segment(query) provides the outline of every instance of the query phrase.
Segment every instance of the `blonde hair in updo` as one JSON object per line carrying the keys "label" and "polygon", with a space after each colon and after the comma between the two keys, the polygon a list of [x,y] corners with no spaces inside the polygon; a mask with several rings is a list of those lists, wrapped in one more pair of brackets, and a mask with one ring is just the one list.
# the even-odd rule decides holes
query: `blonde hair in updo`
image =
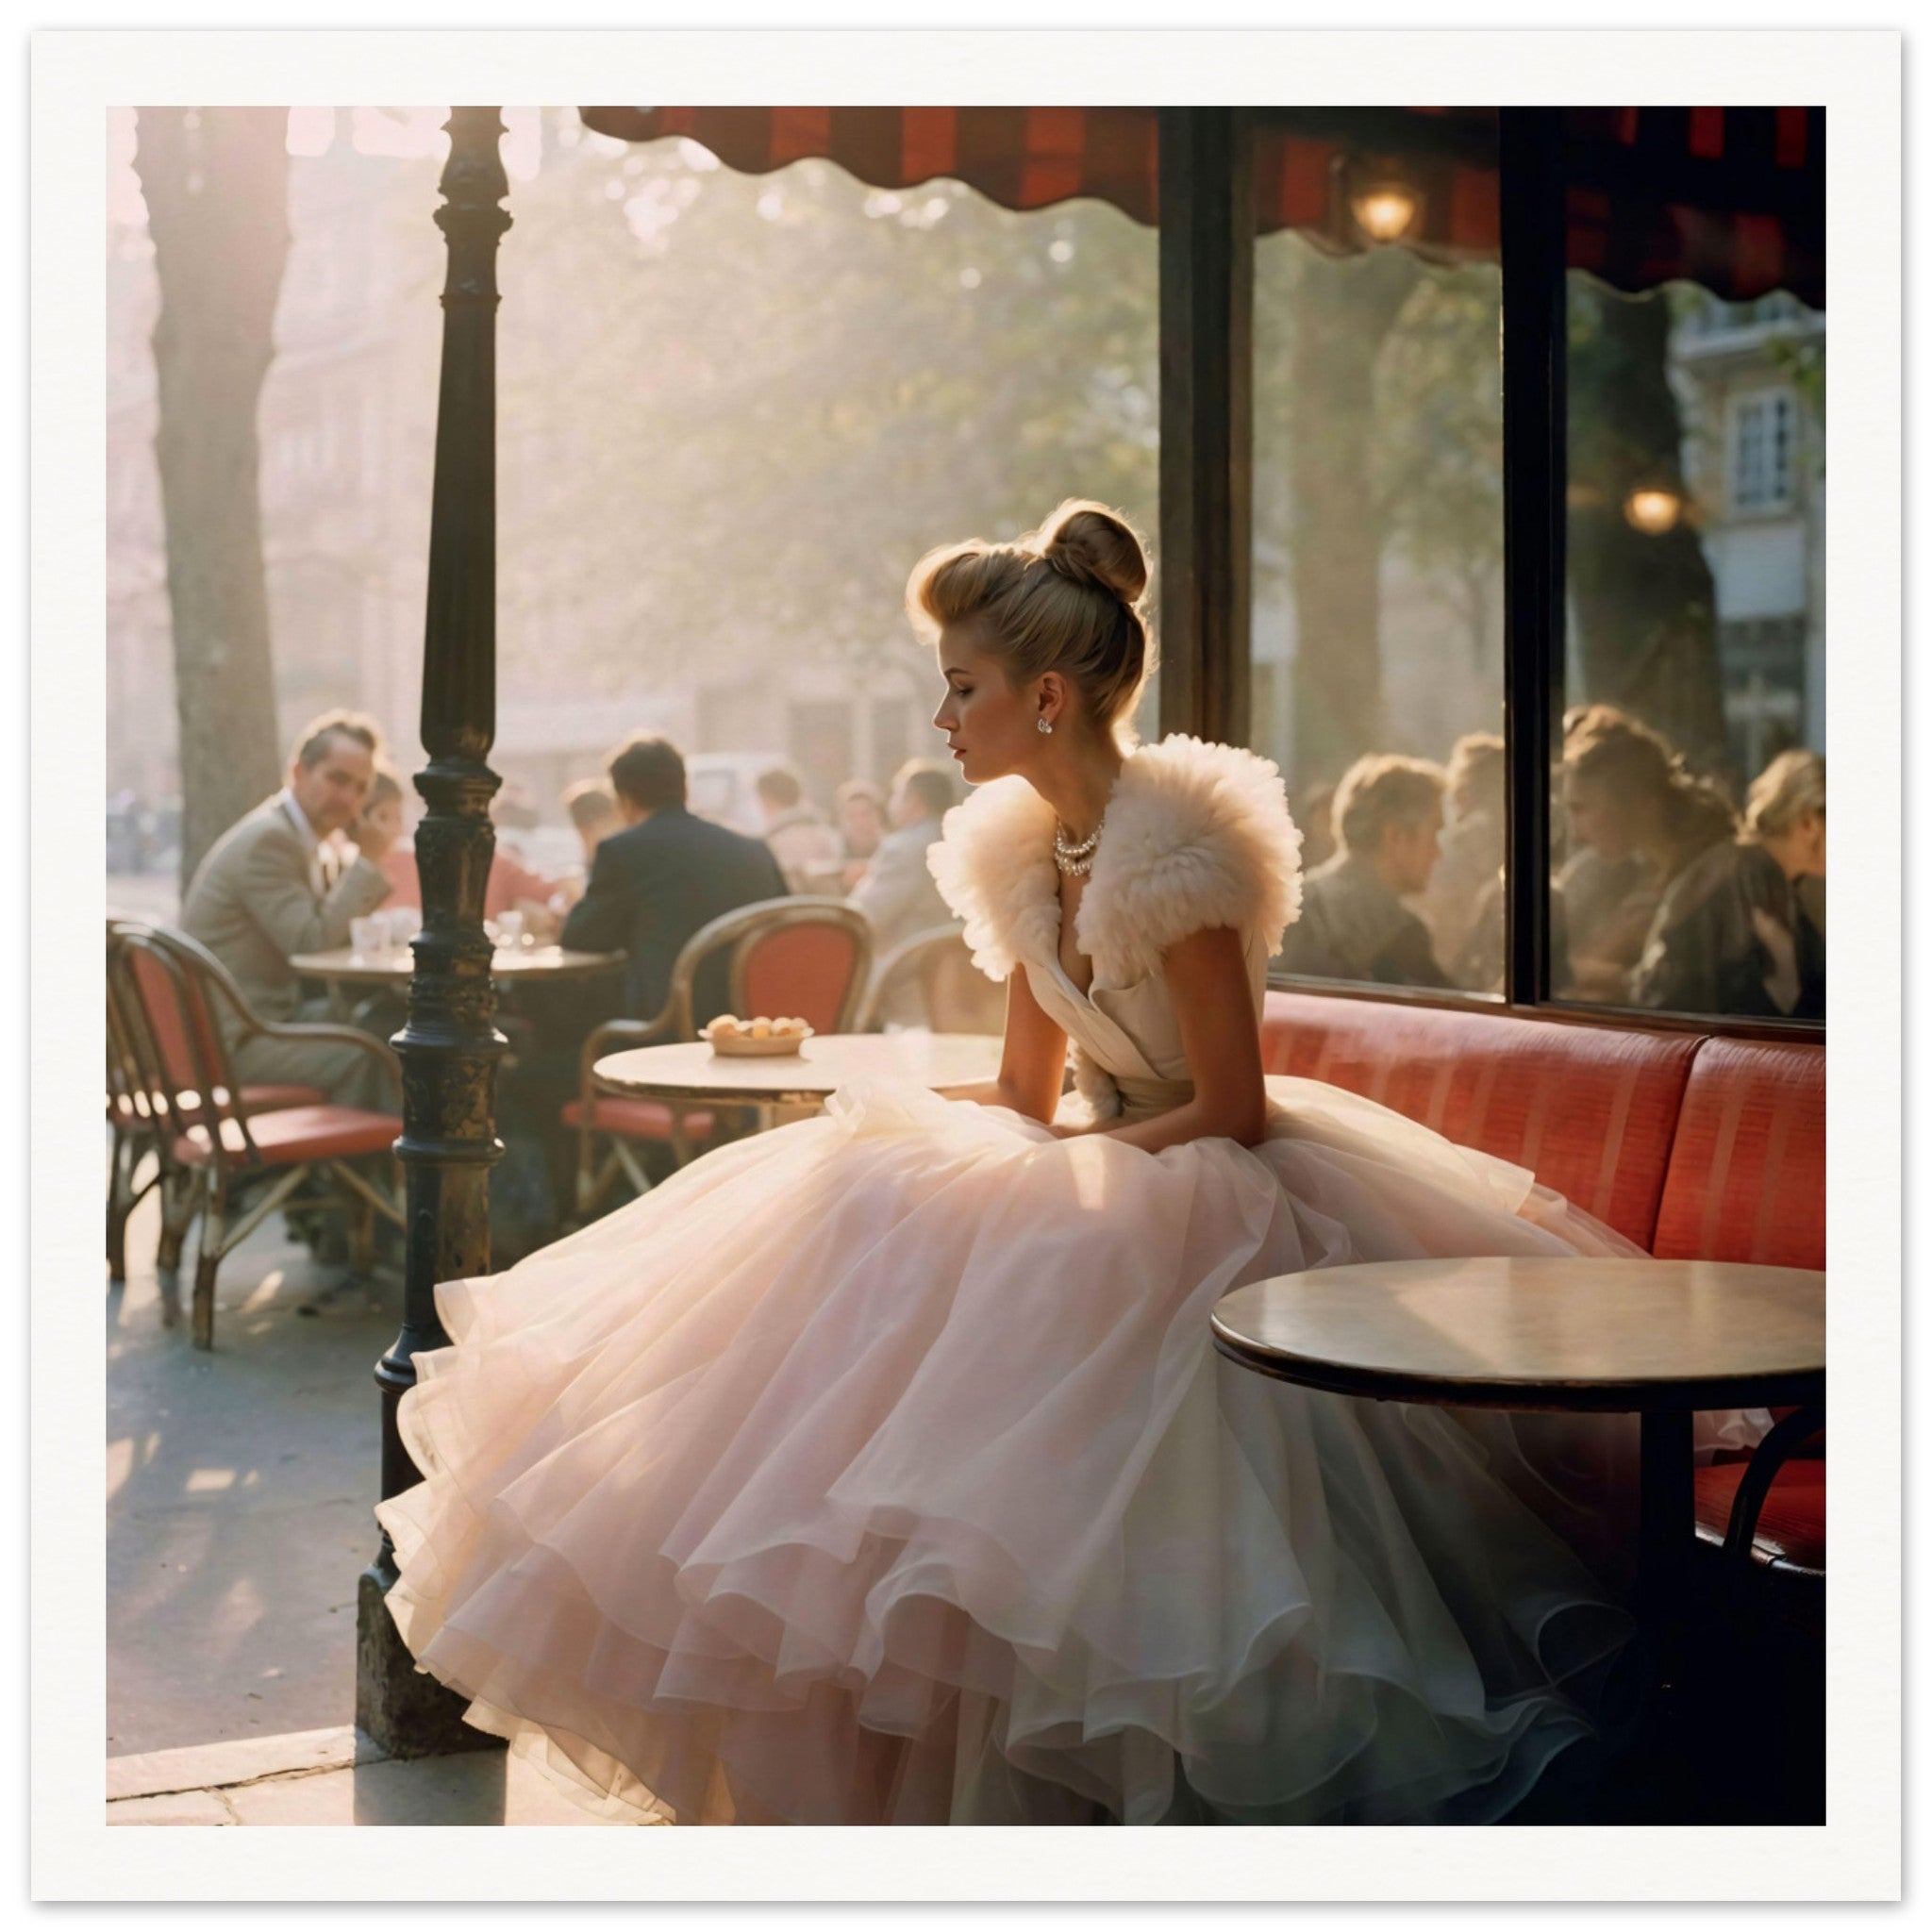
{"label": "blonde hair in updo", "polygon": [[917,632],[932,641],[944,626],[974,624],[981,649],[1004,660],[1008,681],[1016,687],[1053,670],[1074,684],[1091,717],[1124,742],[1130,739],[1132,709],[1157,658],[1144,607],[1149,573],[1141,541],[1124,517],[1094,501],[1069,498],[1036,530],[1008,544],[974,540],[931,550],[916,563],[907,585],[907,612]]}

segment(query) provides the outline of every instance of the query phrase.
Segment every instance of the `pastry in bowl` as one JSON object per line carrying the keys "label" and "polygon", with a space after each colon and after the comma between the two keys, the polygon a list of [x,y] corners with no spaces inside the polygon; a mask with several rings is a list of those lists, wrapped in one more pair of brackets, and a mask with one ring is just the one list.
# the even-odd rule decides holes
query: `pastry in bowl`
{"label": "pastry in bowl", "polygon": [[797,1053],[814,1030],[804,1021],[795,1017],[741,1019],[732,1014],[720,1015],[700,1031],[698,1037],[709,1042],[714,1053],[724,1056],[779,1056]]}

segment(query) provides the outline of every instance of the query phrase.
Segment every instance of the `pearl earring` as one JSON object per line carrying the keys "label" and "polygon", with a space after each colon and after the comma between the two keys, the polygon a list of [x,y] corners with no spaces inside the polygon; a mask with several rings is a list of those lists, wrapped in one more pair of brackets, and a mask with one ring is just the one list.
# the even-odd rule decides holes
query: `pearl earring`
{"label": "pearl earring", "polygon": [[1054,732],[1054,725],[1046,718],[1042,717],[1037,721],[1037,728],[1041,734],[1050,735]]}

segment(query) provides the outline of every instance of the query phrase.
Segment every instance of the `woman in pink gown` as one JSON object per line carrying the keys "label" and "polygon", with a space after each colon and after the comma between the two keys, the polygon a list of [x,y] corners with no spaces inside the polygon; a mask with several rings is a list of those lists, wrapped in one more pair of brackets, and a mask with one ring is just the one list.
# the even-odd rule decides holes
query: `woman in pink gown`
{"label": "woman in pink gown", "polygon": [[882,1084],[842,1090],[823,1116],[714,1150],[628,1207],[496,1276],[441,1286],[451,1347],[421,1357],[400,1424],[425,1481],[380,1507],[402,1574],[388,1602],[420,1666],[472,1699],[471,1721],[546,1760],[591,1803],[683,1823],[1412,1822],[1501,1817],[1591,1724],[1577,1694],[1630,1630],[1600,1563],[1628,1536],[1629,1427],[1357,1401],[1262,1380],[1213,1354],[1208,1312],[1241,1283],[1297,1269],[1390,1257],[1637,1252],[1521,1171],[1320,1082],[1262,1078],[1256,1023],[1267,965],[1298,905],[1298,842],[1274,767],[1246,752],[1182,738],[1131,750],[1123,729],[1148,666],[1141,545],[1112,513],[1076,502],[1019,544],[959,546],[922,560],[908,607],[935,641],[948,692],[935,720],[974,786],[929,860],[985,971],[1009,982],[1004,1068],[982,1103]]}

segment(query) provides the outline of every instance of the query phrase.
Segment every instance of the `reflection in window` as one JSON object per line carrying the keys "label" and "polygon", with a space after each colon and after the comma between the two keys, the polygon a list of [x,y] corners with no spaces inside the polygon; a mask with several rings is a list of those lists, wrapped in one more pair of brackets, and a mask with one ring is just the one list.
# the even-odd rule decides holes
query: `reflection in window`
{"label": "reflection in window", "polygon": [[1558,996],[1699,1015],[1824,1017],[1824,319],[1785,294],[1728,305],[1681,283],[1633,298],[1575,272],[1569,278],[1568,591],[1560,767],[1553,803],[1552,982]]}
{"label": "reflection in window", "polygon": [[1789,390],[1740,395],[1733,405],[1734,457],[1731,504],[1739,511],[1784,508],[1790,503],[1791,483],[1791,456],[1794,401]]}
{"label": "reflection in window", "polygon": [[1304,909],[1276,965],[1291,974],[1497,992],[1503,985],[1503,596],[1499,270],[1492,264],[1434,266],[1399,244],[1337,258],[1284,231],[1257,241],[1255,281],[1254,543],[1251,710],[1254,745],[1281,765],[1305,841]]}

